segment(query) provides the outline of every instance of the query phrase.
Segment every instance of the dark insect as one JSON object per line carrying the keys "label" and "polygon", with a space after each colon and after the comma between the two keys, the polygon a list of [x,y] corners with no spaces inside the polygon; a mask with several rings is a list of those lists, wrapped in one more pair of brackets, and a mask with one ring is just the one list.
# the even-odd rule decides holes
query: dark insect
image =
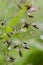
{"label": "dark insect", "polygon": [[28,5],[26,5],[28,11],[32,6],[32,4]]}
{"label": "dark insect", "polygon": [[25,49],[30,49],[27,45],[27,43],[25,42],[23,42],[24,46],[22,47]]}
{"label": "dark insect", "polygon": [[23,27],[26,28],[30,27],[29,26],[28,22],[27,24],[26,22]]}
{"label": "dark insect", "polygon": [[10,57],[10,62],[14,62],[15,58],[14,57]]}
{"label": "dark insect", "polygon": [[11,35],[7,33],[7,35],[10,39],[11,37]]}
{"label": "dark insect", "polygon": [[8,45],[8,47],[9,47],[11,43],[12,42],[8,40],[6,41]]}
{"label": "dark insect", "polygon": [[2,26],[5,25],[5,22],[2,22],[1,24]]}
{"label": "dark insect", "polygon": [[31,49],[29,48],[25,46],[25,47],[22,48],[26,49]]}
{"label": "dark insect", "polygon": [[1,20],[0,19],[1,23],[2,26],[6,25],[5,21],[6,22],[5,20]]}
{"label": "dark insect", "polygon": [[32,15],[28,15],[28,17],[33,18],[33,16]]}
{"label": "dark insect", "polygon": [[39,29],[36,25],[32,25],[34,28]]}
{"label": "dark insect", "polygon": [[19,53],[20,57],[22,57],[22,53],[20,49],[19,48]]}
{"label": "dark insect", "polygon": [[16,45],[12,48],[14,49],[18,47],[18,45]]}
{"label": "dark insect", "polygon": [[23,42],[23,44],[28,44],[25,42]]}
{"label": "dark insect", "polygon": [[19,9],[23,9],[22,8],[19,4],[18,7]]}

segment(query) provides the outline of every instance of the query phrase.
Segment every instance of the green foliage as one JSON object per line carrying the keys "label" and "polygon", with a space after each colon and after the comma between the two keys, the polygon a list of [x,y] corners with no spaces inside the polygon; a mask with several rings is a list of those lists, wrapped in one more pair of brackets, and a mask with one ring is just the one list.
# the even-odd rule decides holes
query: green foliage
{"label": "green foliage", "polygon": [[[30,64],[35,65],[43,65],[43,1],[40,0],[36,1],[38,0],[33,1],[35,0],[30,1],[32,0],[27,0],[27,2],[25,3],[21,2],[20,4],[20,0],[19,1],[17,0],[0,0],[0,65],[32,65]],[[36,6],[36,12],[29,12],[30,15],[28,17],[27,12],[27,4],[29,6],[30,5],[31,7],[31,3],[34,8],[33,8],[34,10]],[[26,43],[26,47],[24,47],[24,43],[23,45],[24,41]],[[21,9],[17,6],[20,5]],[[35,26],[31,24],[33,24],[37,25]],[[4,22],[4,26],[3,23],[2,22]],[[22,56],[22,57],[19,56],[23,55]],[[14,59],[12,60],[12,57]],[[13,61],[14,61],[15,62],[11,62]],[[31,50],[28,50],[29,49]]]}

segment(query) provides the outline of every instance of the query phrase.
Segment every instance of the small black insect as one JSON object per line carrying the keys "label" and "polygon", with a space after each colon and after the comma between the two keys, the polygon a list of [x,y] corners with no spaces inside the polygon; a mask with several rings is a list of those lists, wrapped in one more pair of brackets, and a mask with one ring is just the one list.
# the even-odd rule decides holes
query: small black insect
{"label": "small black insect", "polygon": [[24,28],[28,28],[29,26],[28,22],[27,24],[26,22],[23,27]]}
{"label": "small black insect", "polygon": [[23,42],[23,48],[26,49],[31,49],[28,47],[26,42]]}
{"label": "small black insect", "polygon": [[29,15],[28,16],[28,17],[33,18],[35,16]]}
{"label": "small black insect", "polygon": [[8,45],[7,47],[9,47],[11,44],[11,40],[8,40],[6,41]]}
{"label": "small black insect", "polygon": [[32,4],[28,5],[26,5],[28,11],[32,6]]}
{"label": "small black insect", "polygon": [[32,25],[34,28],[39,29],[36,25]]}
{"label": "small black insect", "polygon": [[10,57],[10,62],[14,62],[15,58],[14,57]]}
{"label": "small black insect", "polygon": [[19,4],[18,7],[19,9],[23,9],[22,8]]}
{"label": "small black insect", "polygon": [[25,46],[25,47],[22,48],[26,49],[31,49],[29,47]]}
{"label": "small black insect", "polygon": [[18,47],[18,45],[16,45],[12,48],[14,49]]}
{"label": "small black insect", "polygon": [[20,57],[22,57],[22,53],[20,49],[19,48],[19,53]]}
{"label": "small black insect", "polygon": [[11,37],[11,35],[7,33],[7,35],[10,39]]}
{"label": "small black insect", "polygon": [[5,22],[2,22],[1,24],[2,26],[5,25]]}
{"label": "small black insect", "polygon": [[23,42],[23,44],[28,44],[25,42]]}
{"label": "small black insect", "polygon": [[2,27],[3,26],[7,24],[5,23],[6,21],[5,20],[0,20],[2,22],[0,23]]}

